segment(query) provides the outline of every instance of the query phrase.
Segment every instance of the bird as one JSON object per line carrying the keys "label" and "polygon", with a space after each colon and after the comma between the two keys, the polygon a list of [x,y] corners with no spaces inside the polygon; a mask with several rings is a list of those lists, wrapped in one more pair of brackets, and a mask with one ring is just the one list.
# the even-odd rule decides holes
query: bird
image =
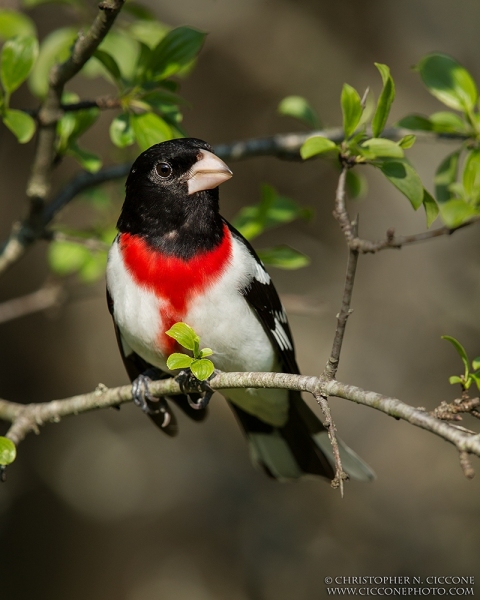
{"label": "bird", "polygon": [[[216,370],[231,372],[273,371],[299,374],[293,339],[285,311],[270,276],[251,245],[219,212],[219,185],[231,178],[232,172],[207,143],[197,138],[179,138],[156,144],[140,154],[134,163],[127,178],[125,199],[117,225],[118,233],[109,252],[106,271],[107,299],[124,365],[132,382],[133,399],[165,434],[173,436],[179,432],[172,402],[195,421],[202,421],[209,411],[199,394],[183,394],[157,399],[150,394],[149,385],[152,380],[176,376],[167,366],[168,355],[179,350],[177,342],[165,333],[174,323],[187,323],[201,339],[202,344],[213,350],[212,360]],[[252,460],[271,477],[280,481],[296,480],[306,476],[335,477],[335,464],[327,430],[297,391],[249,388],[221,390],[246,436]],[[350,478],[365,481],[373,479],[374,471],[352,450],[339,439],[343,468]]]}

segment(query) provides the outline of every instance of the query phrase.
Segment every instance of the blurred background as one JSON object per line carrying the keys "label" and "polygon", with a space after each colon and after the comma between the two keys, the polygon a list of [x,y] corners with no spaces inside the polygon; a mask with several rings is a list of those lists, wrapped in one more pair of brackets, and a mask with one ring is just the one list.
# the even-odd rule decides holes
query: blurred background
{"label": "blurred background", "polygon": [[[475,575],[480,551],[479,500],[480,474],[471,482],[463,476],[455,449],[435,436],[373,410],[338,399],[330,399],[339,434],[375,469],[378,479],[372,484],[347,483],[344,499],[323,480],[279,485],[251,467],[244,439],[222,397],[216,395],[207,422],[195,425],[179,415],[180,435],[172,440],[163,435],[132,405],[67,419],[25,439],[0,491],[0,597],[4,600],[45,599],[94,600],[307,600],[326,597],[324,577],[364,575]],[[182,94],[190,103],[183,122],[188,133],[213,144],[303,129],[299,123],[275,113],[280,100],[291,93],[305,96],[317,110],[325,126],[341,125],[339,98],[343,82],[379,93],[380,77],[372,62],[388,63],[398,88],[390,123],[411,112],[430,113],[443,108],[424,88],[411,67],[428,51],[451,53],[480,82],[480,4],[473,0],[383,0],[328,2],[309,0],[179,0],[175,3],[149,0],[159,19],[172,26],[186,24],[210,32],[194,72],[182,85]],[[478,227],[469,227],[451,237],[361,258],[338,379],[430,409],[456,396],[447,376],[461,372],[461,361],[441,334],[458,337],[472,357],[479,355],[480,241]],[[300,365],[305,374],[319,374],[328,357],[341,298],[347,253],[339,230],[331,215],[337,173],[325,162],[291,163],[272,158],[258,158],[230,164],[235,177],[221,188],[222,214],[231,219],[242,205],[259,201],[261,183],[270,182],[278,191],[315,210],[315,220],[282,227],[259,238],[258,246],[286,243],[311,256],[311,266],[297,271],[270,270],[280,293],[305,296],[289,313]],[[127,382],[104,297],[104,281],[87,287],[68,281],[66,301],[60,307],[0,325],[0,397],[23,402],[39,402],[90,391],[100,382],[113,387]],[[368,172],[369,195],[348,207],[361,215],[361,235],[377,239],[393,226],[400,235],[424,230],[424,212],[413,213],[407,200],[377,174]],[[25,210],[25,186],[35,145],[20,146],[3,126],[0,131],[1,239]],[[48,276],[45,244],[40,243],[1,280],[0,301],[39,289]],[[434,170],[452,146],[418,142],[409,155],[430,190]],[[31,11],[42,35],[71,21],[68,7],[43,5]],[[84,139],[110,163],[118,158],[108,139],[109,114]],[[84,97],[111,91],[105,84],[80,79],[69,87]],[[87,211],[80,201],[68,207],[58,219],[81,227]],[[55,175],[56,190],[79,169],[67,159]],[[17,99],[22,106],[35,105],[25,85]],[[466,427],[479,427],[467,418]]]}

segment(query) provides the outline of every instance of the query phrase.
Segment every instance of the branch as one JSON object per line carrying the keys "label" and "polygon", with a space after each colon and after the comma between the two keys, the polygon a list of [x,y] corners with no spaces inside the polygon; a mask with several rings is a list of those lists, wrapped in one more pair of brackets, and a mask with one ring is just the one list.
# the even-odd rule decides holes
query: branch
{"label": "branch", "polygon": [[65,293],[62,286],[57,285],[48,284],[32,293],[0,303],[0,324],[10,321],[23,316],[58,306],[62,303],[65,298]]}
{"label": "branch", "polygon": [[49,88],[44,102],[41,107],[38,117],[40,125],[38,135],[37,147],[30,180],[27,187],[27,195],[34,205],[42,205],[49,192],[50,186],[50,174],[54,163],[55,153],[56,127],[59,120],[62,115],[61,100],[65,84],[76,75],[91,57],[110,29],[123,5],[124,0],[105,0],[98,5],[99,11],[89,30],[85,34],[80,33],[67,60],[53,67],[49,75]]}
{"label": "branch", "polygon": [[[73,178],[48,205],[34,211],[23,222],[14,224],[11,234],[0,249],[0,274],[20,259],[28,248],[38,239],[44,237],[44,230],[58,212],[84,190],[106,182],[126,177],[131,169],[132,162],[103,168],[96,173],[81,172]],[[291,160],[301,160],[300,149],[306,139],[314,135],[321,135],[337,143],[343,140],[343,130],[338,128],[307,132],[280,134],[272,136],[216,145],[213,150],[222,159],[232,161],[261,156],[271,156]],[[474,219],[456,228],[442,227],[438,229],[413,235],[395,237],[392,229],[388,232],[385,240],[374,242],[357,238],[350,241],[361,253],[374,252],[386,248],[399,248],[404,245],[426,240],[443,235],[447,235],[474,222]],[[391,128],[384,131],[384,137],[395,140],[400,138],[411,131],[398,128]],[[428,140],[443,139],[464,139],[455,135],[441,135],[428,132],[421,132],[420,139]]]}
{"label": "branch", "polygon": [[349,249],[363,254],[368,253],[375,253],[384,249],[391,248],[399,249],[404,246],[432,239],[446,235],[450,235],[457,231],[466,227],[480,220],[480,216],[476,216],[461,224],[455,227],[444,226],[431,230],[415,234],[404,236],[395,236],[395,230],[391,228],[387,231],[385,239],[378,241],[373,241],[359,238],[354,230],[346,208],[346,178],[347,172],[351,165],[343,164],[336,191],[335,206],[333,214],[339,225],[345,237]]}
{"label": "branch", "polygon": [[39,127],[36,147],[31,176],[27,185],[27,196],[30,200],[30,209],[27,218],[21,223],[15,223],[10,236],[3,246],[0,255],[0,273],[4,271],[24,254],[27,247],[42,236],[46,224],[56,212],[49,207],[45,208],[45,201],[50,190],[50,177],[55,157],[56,127],[62,115],[61,99],[65,84],[78,73],[95,51],[110,29],[125,0],[105,0],[99,4],[99,11],[90,29],[84,34],[79,35],[67,60],[51,69],[49,77],[49,89],[38,114]]}
{"label": "branch", "polygon": [[[408,405],[397,399],[333,380],[325,382],[322,378],[302,375],[279,373],[218,373],[208,383],[215,390],[238,388],[270,388],[303,391],[316,395],[339,397],[367,406],[426,430],[453,444],[461,452],[480,456],[480,434],[475,434],[438,419],[421,409]],[[131,385],[108,389],[100,384],[95,391],[65,399],[25,405],[0,399],[0,419],[13,423],[6,435],[16,444],[20,443],[29,432],[38,430],[40,426],[48,422],[57,422],[63,417],[90,411],[96,409],[111,407],[132,401],[132,389]],[[150,384],[150,390],[154,396],[174,395],[182,393],[179,384],[173,378],[164,380],[155,381]],[[193,388],[187,391],[199,391]]]}

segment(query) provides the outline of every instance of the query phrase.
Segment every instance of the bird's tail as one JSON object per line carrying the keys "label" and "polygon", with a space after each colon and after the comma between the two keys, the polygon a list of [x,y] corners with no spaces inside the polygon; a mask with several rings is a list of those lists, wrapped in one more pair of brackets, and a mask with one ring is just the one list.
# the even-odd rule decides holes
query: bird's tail
{"label": "bird's tail", "polygon": [[[299,392],[290,392],[290,406],[288,423],[282,427],[275,427],[264,422],[231,403],[231,407],[246,434],[253,462],[259,465],[272,477],[281,481],[296,479],[308,474],[322,476],[332,480],[334,476],[334,458],[327,432],[323,425],[302,399]],[[375,475],[371,468],[352,450],[342,440],[338,440],[343,469],[351,479],[366,481],[374,479]]]}

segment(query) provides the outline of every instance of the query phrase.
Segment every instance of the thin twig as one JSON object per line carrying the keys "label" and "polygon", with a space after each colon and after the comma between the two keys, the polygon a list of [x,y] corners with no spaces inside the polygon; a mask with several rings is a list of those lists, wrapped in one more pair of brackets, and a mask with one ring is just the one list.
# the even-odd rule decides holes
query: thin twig
{"label": "thin twig", "polygon": [[[322,376],[328,380],[335,378],[338,367],[343,340],[347,321],[352,311],[350,307],[352,297],[359,252],[349,246],[349,254],[345,279],[344,289],[340,311],[337,315],[337,324],[331,353],[324,370]],[[349,229],[353,236],[357,236],[358,221],[349,224]],[[345,179],[342,177],[339,179],[345,183]],[[337,197],[339,195],[337,189]]]}
{"label": "thin twig", "polygon": [[320,406],[325,417],[325,421],[324,425],[326,426],[328,435],[332,448],[335,464],[335,473],[334,478],[331,483],[333,489],[339,488],[342,499],[344,495],[344,480],[348,479],[348,475],[344,472],[341,459],[336,433],[336,428],[331,413],[327,397],[321,394],[314,393],[314,396]]}

